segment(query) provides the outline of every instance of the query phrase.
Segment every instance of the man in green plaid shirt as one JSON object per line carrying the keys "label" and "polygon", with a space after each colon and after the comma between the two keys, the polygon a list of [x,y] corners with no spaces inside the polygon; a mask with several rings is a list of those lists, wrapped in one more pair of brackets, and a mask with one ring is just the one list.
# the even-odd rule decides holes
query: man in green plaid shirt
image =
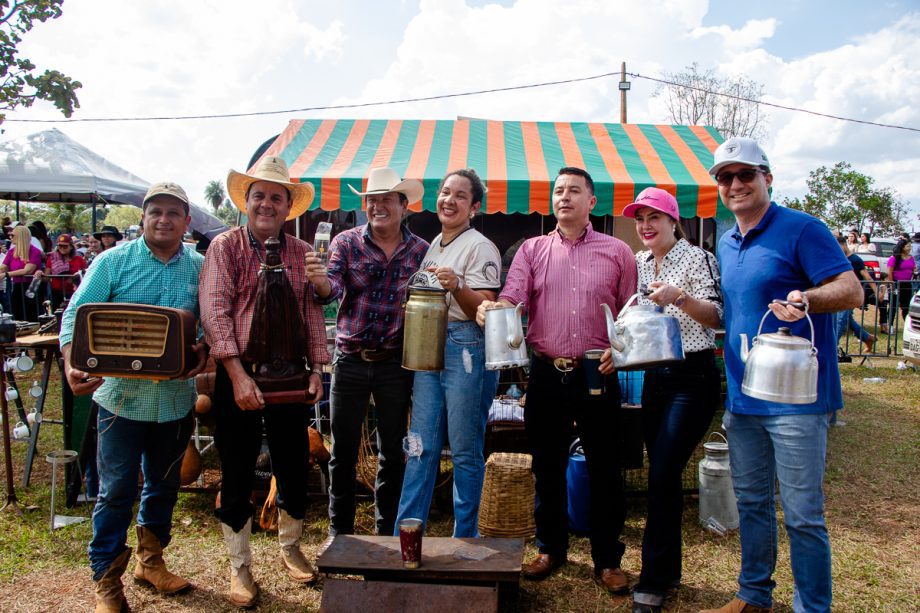
{"label": "man in green plaid shirt", "polygon": [[132,303],[179,308],[198,315],[198,280],[204,257],[181,241],[189,222],[189,201],[183,189],[175,183],[158,183],[150,187],[144,199],[142,222],[145,232],[141,238],[99,253],[63,315],[60,338],[67,380],[75,395],[91,394],[98,407],[98,441],[97,466],[101,485],[93,515],[93,537],[89,546],[89,557],[96,584],[96,611],[119,611],[126,605],[121,578],[132,552],[125,542],[137,493],[137,474],[142,467],[144,480],[137,520],[138,547],[134,577],[170,595],[190,587],[190,582],[167,571],[161,553],[170,540],[173,509],[178,496],[180,465],[193,428],[192,410],[196,397],[193,376],[203,368],[206,356],[203,343],[195,346],[200,361],[186,379],[155,382],[149,380],[117,378],[93,378],[71,366],[70,358],[75,312],[81,304],[103,302]]}

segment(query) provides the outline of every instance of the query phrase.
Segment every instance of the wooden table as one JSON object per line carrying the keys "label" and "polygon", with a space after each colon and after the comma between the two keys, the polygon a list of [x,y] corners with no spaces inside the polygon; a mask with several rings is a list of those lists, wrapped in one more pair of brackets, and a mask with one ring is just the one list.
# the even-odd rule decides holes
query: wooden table
{"label": "wooden table", "polygon": [[361,575],[364,581],[329,578],[325,580],[321,611],[333,612],[366,609],[394,611],[407,610],[430,610],[435,602],[437,611],[461,611],[466,612],[497,611],[499,592],[516,594],[522,565],[524,545],[523,539],[423,537],[421,567],[407,570],[402,563],[398,537],[339,535],[316,562],[319,571],[326,574]]}
{"label": "wooden table", "polygon": [[[23,486],[28,487],[30,480],[31,471],[36,453],[40,427],[43,421],[42,414],[46,399],[52,364],[57,364],[61,371],[63,380],[63,367],[59,360],[60,356],[59,339],[57,334],[47,335],[30,334],[26,336],[18,337],[14,342],[2,345],[4,350],[17,350],[21,349],[44,350],[46,355],[41,369],[40,383],[42,395],[35,400],[35,407],[36,415],[34,423],[31,427],[31,434],[23,474]],[[15,402],[20,417],[24,422],[26,418],[22,402],[23,394],[28,394],[28,387],[24,386],[19,390],[17,385],[19,397]],[[62,409],[64,416],[62,420],[56,420],[48,423],[63,423],[66,429],[69,424],[67,409],[72,403],[64,402]],[[7,373],[7,382],[15,385],[13,373]],[[65,442],[68,434],[65,432]]]}

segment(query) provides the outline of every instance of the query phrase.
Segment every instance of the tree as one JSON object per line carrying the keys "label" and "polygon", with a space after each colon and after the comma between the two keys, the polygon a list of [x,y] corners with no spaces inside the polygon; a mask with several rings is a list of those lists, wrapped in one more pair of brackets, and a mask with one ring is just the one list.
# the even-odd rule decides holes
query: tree
{"label": "tree", "polygon": [[210,203],[215,212],[215,216],[218,214],[224,202],[226,195],[223,185],[219,180],[213,180],[208,182],[205,189],[204,194],[206,201]]}
{"label": "tree", "polygon": [[709,125],[714,127],[725,137],[742,136],[760,139],[766,135],[766,118],[757,102],[763,97],[763,85],[740,76],[733,78],[719,78],[711,68],[701,73],[695,61],[681,72],[665,74],[664,79],[671,83],[660,85],[653,96],[663,98],[668,110],[668,118],[672,123],[686,125]]}
{"label": "tree", "polygon": [[233,205],[229,199],[225,199],[219,210],[216,212],[216,216],[226,225],[229,227],[234,227],[239,225],[239,210]]}
{"label": "tree", "polygon": [[139,225],[142,212],[141,208],[131,205],[110,205],[108,213],[105,218],[105,225],[111,225],[123,231],[132,225]]}
{"label": "tree", "polygon": [[853,228],[858,232],[866,231],[872,234],[895,234],[903,229],[906,219],[907,205],[893,189],[886,187],[876,188],[874,179],[853,169],[849,163],[841,161],[829,169],[823,166],[810,172],[807,183],[809,191],[803,198],[785,199],[783,203],[790,208],[801,210],[823,220],[830,228],[842,230]]}
{"label": "tree", "polygon": [[37,100],[49,101],[67,117],[71,116],[75,108],[80,108],[75,91],[83,85],[56,70],[46,70],[40,74],[36,73],[37,67],[27,58],[18,57],[17,47],[23,35],[31,30],[36,21],[42,22],[59,17],[62,13],[61,5],[64,0],[17,0],[11,4],[9,0],[0,0],[0,124],[5,118],[5,111],[12,111],[19,107],[30,107]]}

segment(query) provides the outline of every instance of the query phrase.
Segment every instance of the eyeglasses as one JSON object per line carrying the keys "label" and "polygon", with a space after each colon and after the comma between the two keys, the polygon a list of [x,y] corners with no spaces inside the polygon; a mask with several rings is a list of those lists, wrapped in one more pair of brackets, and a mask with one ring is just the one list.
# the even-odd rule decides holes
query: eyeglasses
{"label": "eyeglasses", "polygon": [[750,183],[760,173],[766,174],[763,170],[751,168],[747,168],[734,173],[729,172],[721,173],[715,177],[717,183],[721,186],[726,187],[731,186],[736,177],[743,183]]}

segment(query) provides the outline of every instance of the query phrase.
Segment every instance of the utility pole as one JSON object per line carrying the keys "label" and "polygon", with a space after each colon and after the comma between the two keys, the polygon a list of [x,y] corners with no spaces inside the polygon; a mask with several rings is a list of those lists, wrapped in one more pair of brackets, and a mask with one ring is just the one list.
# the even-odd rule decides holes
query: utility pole
{"label": "utility pole", "polygon": [[620,123],[623,124],[627,123],[627,98],[626,100],[627,92],[631,86],[630,82],[626,80],[626,65],[625,61],[621,63],[621,78],[618,84],[618,88],[620,92]]}

